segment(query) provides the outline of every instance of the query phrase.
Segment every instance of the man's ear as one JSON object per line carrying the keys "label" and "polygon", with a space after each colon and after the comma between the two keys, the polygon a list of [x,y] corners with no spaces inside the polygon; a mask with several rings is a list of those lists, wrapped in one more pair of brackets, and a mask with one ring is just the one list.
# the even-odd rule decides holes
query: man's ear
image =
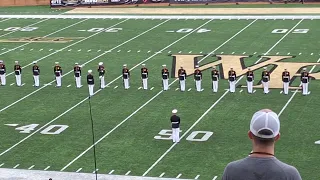
{"label": "man's ear", "polygon": [[275,137],[275,141],[278,141],[280,138],[280,133]]}
{"label": "man's ear", "polygon": [[249,139],[253,139],[253,135],[251,131],[248,131],[248,135]]}

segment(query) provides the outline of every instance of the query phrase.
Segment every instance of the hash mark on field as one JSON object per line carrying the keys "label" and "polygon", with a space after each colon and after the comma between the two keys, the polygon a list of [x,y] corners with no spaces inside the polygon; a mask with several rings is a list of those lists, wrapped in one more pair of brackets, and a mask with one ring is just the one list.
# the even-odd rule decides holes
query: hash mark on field
{"label": "hash mark on field", "polygon": [[302,53],[299,53],[300,56]]}
{"label": "hash mark on field", "polygon": [[1,167],[5,164],[3,162],[1,165],[0,163],[0,167]]}
{"label": "hash mark on field", "polygon": [[14,85],[14,83],[11,83],[10,86]]}
{"label": "hash mark on field", "polygon": [[164,171],[159,177],[163,177],[165,175]]}
{"label": "hash mark on field", "polygon": [[275,54],[278,55],[280,53],[278,52]]}
{"label": "hash mark on field", "polygon": [[290,51],[289,53],[286,54],[289,55],[290,55]]}
{"label": "hash mark on field", "polygon": [[25,49],[23,48],[19,50],[23,51]]}
{"label": "hash mark on field", "polygon": [[222,55],[224,52],[221,52]]}
{"label": "hash mark on field", "polygon": [[192,51],[189,51],[189,53],[192,53]]}
{"label": "hash mark on field", "polygon": [[70,84],[66,87],[70,87],[72,85]]}
{"label": "hash mark on field", "polygon": [[7,49],[5,48],[1,49],[3,50]]}
{"label": "hash mark on field", "polygon": [[30,49],[30,51],[33,51],[33,49]]}
{"label": "hash mark on field", "polygon": [[80,49],[77,51],[80,52],[82,50]]}
{"label": "hash mark on field", "polygon": [[151,87],[150,90],[153,90],[154,88],[155,87]]}
{"label": "hash mark on field", "polygon": [[178,175],[176,178],[180,178],[182,174],[181,173],[179,174]]}
{"label": "hash mark on field", "polygon": [[182,53],[182,51],[177,52],[180,53]]}
{"label": "hash mark on field", "polygon": [[284,93],[282,92],[284,91],[280,91],[280,94]]}
{"label": "hash mark on field", "polygon": [[199,53],[202,54],[202,51]]}
{"label": "hash mark on field", "polygon": [[197,175],[194,179],[198,179],[200,176],[201,175]]}
{"label": "hash mark on field", "polygon": [[115,170],[111,170],[108,174],[112,174]]}
{"label": "hash mark on field", "polygon": [[43,51],[43,49],[38,50],[41,51]]}
{"label": "hash mark on field", "polygon": [[93,173],[99,172],[98,171],[99,169],[97,169],[92,172]]}
{"label": "hash mark on field", "polygon": [[100,49],[96,52],[100,52],[102,50]]}
{"label": "hash mark on field", "polygon": [[241,93],[243,90],[242,88],[239,92]]}
{"label": "hash mark on field", "polygon": [[29,167],[28,170],[32,169],[35,165],[33,165]]}
{"label": "hash mark on field", "polygon": [[26,84],[24,83],[20,86],[24,86]]}
{"label": "hash mark on field", "polygon": [[255,90],[252,92],[255,93],[257,91]]}
{"label": "hash mark on field", "polygon": [[168,53],[171,53],[171,51],[168,51]]}
{"label": "hash mark on field", "polygon": [[139,87],[138,90],[142,89],[142,87]]}
{"label": "hash mark on field", "polygon": [[246,52],[243,52],[244,55]]}
{"label": "hash mark on field", "polygon": [[52,51],[54,49],[49,49],[49,51]]}
{"label": "hash mark on field", "polygon": [[79,168],[76,172],[78,173],[79,172],[83,169],[81,168]]}
{"label": "hash mark on field", "polygon": [[47,166],[44,170],[45,171],[49,169],[50,167],[51,166]]}
{"label": "hash mark on field", "polygon": [[142,51],[138,50],[137,53],[138,51],[138,53]]}
{"label": "hash mark on field", "polygon": [[232,52],[233,55],[235,52]]}
{"label": "hash mark on field", "polygon": [[130,50],[127,51],[128,53],[132,51]]}
{"label": "hash mark on field", "polygon": [[257,52],[252,53],[255,54],[257,54]]}
{"label": "hash mark on field", "polygon": [[121,50],[116,51],[119,52],[121,52]]}
{"label": "hash mark on field", "polygon": [[73,50],[71,49],[68,50],[69,52]]}
{"label": "hash mark on field", "polygon": [[129,175],[131,172],[132,171],[128,171],[125,175]]}
{"label": "hash mark on field", "polygon": [[313,53],[309,54],[311,55],[315,54]]}
{"label": "hash mark on field", "polygon": [[90,52],[92,50],[90,49],[86,52]]}
{"label": "hash mark on field", "polygon": [[18,164],[14,166],[13,169],[15,169],[21,164]]}
{"label": "hash mark on field", "polygon": [[151,51],[150,50],[146,53],[150,53]]}
{"label": "hash mark on field", "polygon": [[176,88],[175,91],[179,90],[179,88]]}
{"label": "hash mark on field", "polygon": [[118,86],[115,86],[114,89],[118,88]]}
{"label": "hash mark on field", "polygon": [[192,88],[189,88],[188,91],[191,91]]}
{"label": "hash mark on field", "polygon": [[216,180],[218,177],[219,176],[214,176],[212,180]]}

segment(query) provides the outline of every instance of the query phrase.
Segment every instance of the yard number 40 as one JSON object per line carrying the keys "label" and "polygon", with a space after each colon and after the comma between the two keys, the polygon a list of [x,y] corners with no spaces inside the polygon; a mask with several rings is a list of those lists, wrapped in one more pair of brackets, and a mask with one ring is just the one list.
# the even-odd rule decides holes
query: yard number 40
{"label": "yard number 40", "polygon": [[[40,133],[43,134],[51,135],[55,135],[59,134],[69,127],[70,126],[64,125],[51,125],[41,131]],[[21,133],[30,133],[35,130],[35,128],[40,124],[30,124],[28,125],[27,125],[15,128],[15,130],[21,131],[19,132]]]}
{"label": "yard number 40", "polygon": [[[207,131],[193,131],[186,139],[186,140],[191,141],[195,141],[202,142],[206,141],[212,136],[213,132]],[[164,129],[157,133],[161,136],[154,136],[155,139],[162,140],[172,140],[172,130]],[[181,129],[180,132],[182,132]],[[196,138],[197,137],[199,138]]]}

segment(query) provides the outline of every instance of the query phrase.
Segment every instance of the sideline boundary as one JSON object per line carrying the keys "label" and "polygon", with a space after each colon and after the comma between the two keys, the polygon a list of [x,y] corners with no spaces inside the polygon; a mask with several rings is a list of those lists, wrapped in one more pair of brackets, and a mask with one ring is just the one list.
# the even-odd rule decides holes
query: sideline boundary
{"label": "sideline boundary", "polygon": [[291,19],[289,20],[300,19],[309,19],[311,20],[316,19],[320,19],[320,15],[285,15],[287,16],[279,15],[223,15],[225,16],[217,15],[0,15],[0,18],[18,18],[28,19],[32,18],[47,19],[83,19],[81,18],[88,19],[179,19],[190,19],[194,20],[201,19],[214,19],[212,20],[219,19],[223,20],[228,19],[228,20],[235,19],[239,20],[248,19],[252,19],[279,20],[284,20]]}

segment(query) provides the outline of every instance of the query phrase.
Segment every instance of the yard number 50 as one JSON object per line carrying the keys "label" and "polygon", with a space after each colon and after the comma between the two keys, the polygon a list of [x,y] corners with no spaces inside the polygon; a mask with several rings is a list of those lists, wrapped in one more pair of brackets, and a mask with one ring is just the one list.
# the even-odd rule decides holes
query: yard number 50
{"label": "yard number 50", "polygon": [[[207,131],[193,131],[186,139],[186,140],[191,141],[195,141],[202,142],[206,141],[212,136],[213,132]],[[161,136],[154,136],[155,139],[162,140],[172,140],[172,130],[164,129],[157,133]],[[180,132],[182,132],[181,129]],[[199,138],[196,138],[197,137]]]}

